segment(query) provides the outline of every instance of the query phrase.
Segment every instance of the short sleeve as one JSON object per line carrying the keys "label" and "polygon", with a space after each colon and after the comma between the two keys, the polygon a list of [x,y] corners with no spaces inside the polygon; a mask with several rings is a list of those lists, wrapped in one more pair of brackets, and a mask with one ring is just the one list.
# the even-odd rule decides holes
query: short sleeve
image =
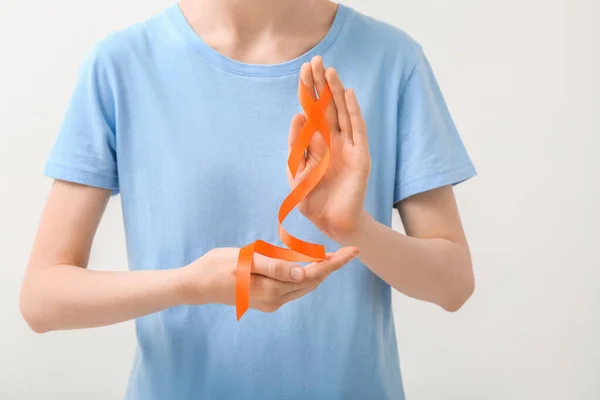
{"label": "short sleeve", "polygon": [[119,190],[117,169],[116,148],[115,115],[114,98],[110,83],[110,72],[103,60],[97,45],[80,67],[75,87],[60,129],[49,155],[45,168],[45,174],[52,178],[111,190],[113,194],[117,194]]}
{"label": "short sleeve", "polygon": [[429,63],[424,54],[420,50],[417,55],[418,61],[401,89],[398,112],[399,118],[398,125],[399,129],[396,178],[394,196],[394,204],[413,195],[447,185],[455,185],[476,175],[475,169],[459,135]]}

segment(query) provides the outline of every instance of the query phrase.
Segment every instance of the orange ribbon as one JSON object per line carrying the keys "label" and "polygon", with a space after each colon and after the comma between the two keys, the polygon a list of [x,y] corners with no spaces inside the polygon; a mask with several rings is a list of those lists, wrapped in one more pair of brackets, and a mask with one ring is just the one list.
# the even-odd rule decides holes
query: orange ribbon
{"label": "orange ribbon", "polygon": [[328,85],[324,87],[317,101],[313,100],[308,88],[301,84],[299,93],[300,103],[306,115],[307,119],[290,151],[288,159],[288,166],[293,177],[295,178],[300,163],[303,159],[314,134],[318,131],[326,143],[327,149],[324,156],[317,166],[308,173],[303,181],[296,186],[281,204],[278,215],[279,236],[281,240],[288,248],[279,247],[261,240],[256,241],[240,249],[236,273],[236,307],[237,321],[241,318],[249,307],[250,293],[250,282],[254,252],[272,258],[295,262],[311,262],[325,260],[325,246],[303,241],[289,234],[282,226],[283,221],[296,205],[315,188],[326,172],[330,162],[330,132],[325,117],[325,112],[332,98],[332,94]]}

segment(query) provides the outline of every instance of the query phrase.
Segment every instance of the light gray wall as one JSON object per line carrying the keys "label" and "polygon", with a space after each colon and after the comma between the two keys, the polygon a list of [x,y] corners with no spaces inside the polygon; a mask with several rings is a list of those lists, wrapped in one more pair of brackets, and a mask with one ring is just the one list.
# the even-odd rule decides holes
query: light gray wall
{"label": "light gray wall", "polygon": [[[347,0],[348,5],[404,28],[423,45],[437,75],[466,144],[481,175],[456,190],[472,247],[477,279],[476,294],[460,313],[450,315],[432,306],[396,295],[394,303],[406,393],[409,400],[600,399],[600,262],[596,253],[600,242],[600,162],[594,158],[599,150],[600,28],[592,26],[600,13],[598,0],[403,0]],[[168,0],[32,1],[2,0],[0,7],[0,327],[0,399],[122,399],[134,348],[133,324],[37,336],[29,331],[18,312],[18,292],[34,233],[50,182],[40,173],[70,96],[79,63],[95,41],[111,31],[145,18],[171,4]],[[93,268],[126,269],[126,261],[119,202],[113,199],[100,228],[93,253]]]}

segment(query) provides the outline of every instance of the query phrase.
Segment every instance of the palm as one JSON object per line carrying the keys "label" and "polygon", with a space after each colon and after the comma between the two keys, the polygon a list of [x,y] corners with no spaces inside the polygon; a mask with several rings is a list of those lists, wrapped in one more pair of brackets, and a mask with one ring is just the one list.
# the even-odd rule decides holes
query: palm
{"label": "palm", "polygon": [[[364,124],[353,92],[345,92],[335,71],[328,71],[327,81],[334,97],[327,110],[326,117],[331,133],[330,143],[331,161],[328,169],[322,179],[312,192],[307,195],[298,206],[300,211],[325,233],[335,239],[355,229],[357,217],[364,207],[364,202],[370,166],[370,159]],[[319,164],[327,150],[325,140],[317,133],[310,143],[305,160],[301,164],[294,180],[290,175],[290,181],[293,187],[303,180],[304,176]],[[301,74],[302,83],[308,87],[315,82],[318,87],[324,87],[325,73],[320,71],[320,60],[314,61],[312,68],[304,67]],[[292,123],[290,134],[291,143],[304,122],[303,117],[296,117]]]}

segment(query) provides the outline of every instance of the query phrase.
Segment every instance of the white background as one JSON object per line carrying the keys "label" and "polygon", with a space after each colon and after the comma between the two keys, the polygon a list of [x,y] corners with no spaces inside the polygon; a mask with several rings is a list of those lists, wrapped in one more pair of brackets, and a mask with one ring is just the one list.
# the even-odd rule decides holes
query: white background
{"label": "white background", "polygon": [[[594,159],[600,149],[600,26],[600,3],[596,0],[353,0],[346,4],[405,29],[425,47],[461,133],[479,171],[478,177],[457,188],[464,223],[472,246],[477,282],[476,294],[458,314],[448,314],[433,306],[396,295],[394,304],[407,399],[484,399],[600,400],[600,262],[597,255],[600,244],[600,162]],[[148,17],[172,3],[167,0],[31,1],[3,0],[0,5],[0,369],[0,399],[74,399],[105,400],[122,399],[135,346],[133,323],[91,330],[36,335],[29,331],[18,312],[18,291],[49,181],[42,177],[43,164],[64,113],[79,64],[94,42],[112,31]],[[119,201],[112,200],[93,248],[93,268],[127,269]]]}

